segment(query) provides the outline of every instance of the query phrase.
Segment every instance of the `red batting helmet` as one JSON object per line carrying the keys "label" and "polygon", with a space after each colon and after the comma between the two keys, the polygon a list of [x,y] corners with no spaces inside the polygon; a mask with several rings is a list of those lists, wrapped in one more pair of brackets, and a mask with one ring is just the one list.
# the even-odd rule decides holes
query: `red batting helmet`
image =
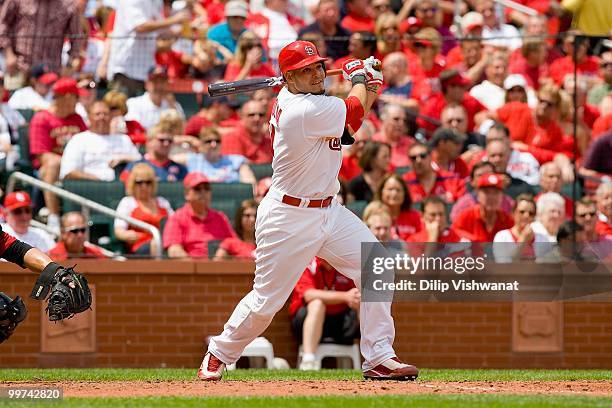
{"label": "red batting helmet", "polygon": [[311,42],[298,40],[291,43],[284,47],[280,52],[278,60],[280,69],[283,75],[288,71],[302,68],[308,65],[326,60],[326,58],[324,58],[319,55],[315,45]]}

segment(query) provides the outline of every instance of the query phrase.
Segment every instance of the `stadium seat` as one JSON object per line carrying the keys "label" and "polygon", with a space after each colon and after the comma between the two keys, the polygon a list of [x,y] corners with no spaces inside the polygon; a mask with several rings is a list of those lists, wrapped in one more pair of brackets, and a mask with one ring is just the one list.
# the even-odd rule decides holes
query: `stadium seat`
{"label": "stadium seat", "polygon": [[19,155],[20,157],[16,164],[17,170],[30,174],[32,173],[32,162],[30,156],[29,131],[29,125],[20,127],[18,130],[19,136],[18,147],[19,145]]}
{"label": "stadium seat", "polygon": [[272,175],[272,168],[271,164],[250,164],[249,166],[253,172],[257,180],[258,181],[266,177],[271,177]]}
{"label": "stadium seat", "polygon": [[174,95],[177,101],[182,107],[185,114],[186,118],[189,118],[195,114],[200,110],[200,104],[198,103],[197,94],[193,93],[175,93]]}
{"label": "stadium seat", "polygon": [[401,176],[403,176],[403,175],[411,170],[411,166],[404,166],[402,167],[398,167],[395,169],[395,173]]}
{"label": "stadium seat", "polygon": [[[573,185],[572,183],[568,183],[563,185],[561,190],[561,194],[569,198],[572,198],[573,194]],[[583,189],[582,184],[578,181],[574,184],[576,184],[576,197],[578,197],[578,199],[583,196]]]}
{"label": "stadium seat", "polygon": [[208,257],[209,259],[213,259],[215,255],[217,250],[221,244],[221,240],[211,240],[209,241],[208,242]]}
{"label": "stadium seat", "polygon": [[363,200],[357,200],[359,201],[354,201],[346,205],[347,208],[360,218],[362,218],[364,210],[368,203],[367,201]]}

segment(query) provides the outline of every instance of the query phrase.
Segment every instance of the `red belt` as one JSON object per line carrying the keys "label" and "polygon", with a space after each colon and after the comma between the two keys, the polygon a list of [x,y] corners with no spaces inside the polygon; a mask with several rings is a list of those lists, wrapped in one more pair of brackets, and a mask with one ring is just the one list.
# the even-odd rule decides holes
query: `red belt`
{"label": "red belt", "polygon": [[[331,196],[324,199],[320,199],[310,200],[307,207],[310,208],[324,208],[330,206],[332,202],[333,197]],[[283,195],[282,202],[289,205],[300,207],[302,200],[298,198],[287,195]]]}

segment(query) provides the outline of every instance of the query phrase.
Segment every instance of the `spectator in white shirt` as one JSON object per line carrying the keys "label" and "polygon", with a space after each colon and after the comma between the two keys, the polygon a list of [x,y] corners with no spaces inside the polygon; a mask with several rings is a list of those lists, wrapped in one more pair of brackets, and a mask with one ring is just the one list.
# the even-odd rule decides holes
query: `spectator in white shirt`
{"label": "spectator in white shirt", "polygon": [[130,96],[134,96],[142,92],[144,82],[147,78],[147,73],[155,64],[156,38],[158,31],[168,28],[175,24],[180,24],[190,21],[191,13],[186,9],[164,19],[162,15],[163,7],[163,0],[122,0],[117,2],[116,15],[113,31],[110,37],[110,54],[107,67],[99,67],[98,74],[102,77],[106,77],[111,80],[113,89],[123,92]]}
{"label": "spectator in white shirt", "polygon": [[60,178],[111,181],[115,180],[115,167],[121,164],[139,160],[141,156],[129,137],[124,134],[110,134],[110,123],[111,119],[110,110],[106,102],[102,101],[96,101],[90,106],[89,115],[91,124],[89,130],[73,136],[65,147],[61,161]]}
{"label": "spectator in white shirt", "polygon": [[137,120],[145,129],[149,130],[158,123],[162,112],[169,109],[174,109],[179,112],[183,119],[185,118],[184,112],[181,106],[167,89],[167,84],[168,78],[166,70],[162,68],[156,67],[150,70],[145,86],[146,92],[140,96],[127,99],[128,112],[125,117],[126,120]]}
{"label": "spectator in white shirt", "polygon": [[532,224],[533,232],[546,236],[549,242],[556,242],[557,233],[561,225],[565,220],[565,202],[563,198],[560,194],[553,192],[547,192],[539,197],[537,204],[537,221]]}
{"label": "spectator in white shirt", "polygon": [[16,90],[9,100],[9,106],[14,109],[22,109],[41,110],[49,108],[54,95],[51,90],[52,86],[58,78],[57,74],[49,71],[49,67],[44,64],[40,64],[31,68],[30,73],[30,86],[24,87]]}
{"label": "spectator in white shirt", "polygon": [[478,0],[476,6],[476,11],[482,14],[485,23],[482,34],[484,39],[491,38],[483,43],[497,47],[504,47],[512,51],[522,46],[521,35],[516,27],[508,24],[501,24],[497,14],[496,5],[493,0]]}
{"label": "spectator in white shirt", "polygon": [[504,81],[508,73],[508,61],[507,54],[502,52],[495,52],[492,57],[488,61],[485,70],[486,79],[474,87],[470,90],[469,94],[478,100],[492,112],[504,105],[505,101],[506,92],[504,88]]}
{"label": "spectator in white shirt", "polygon": [[32,204],[31,199],[28,193],[21,191],[9,193],[5,198],[4,203],[7,224],[2,224],[2,230],[22,241],[39,249],[45,253],[55,246],[54,240],[48,233],[41,229],[30,226],[32,218]]}

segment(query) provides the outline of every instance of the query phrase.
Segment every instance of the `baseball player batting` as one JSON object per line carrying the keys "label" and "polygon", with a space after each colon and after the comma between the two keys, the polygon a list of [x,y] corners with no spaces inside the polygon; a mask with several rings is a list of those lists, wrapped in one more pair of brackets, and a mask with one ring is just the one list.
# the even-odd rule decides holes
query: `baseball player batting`
{"label": "baseball player batting", "polygon": [[[342,68],[344,78],[352,82],[352,88],[346,100],[324,94],[325,67],[316,47],[308,41],[295,41],[282,49],[279,55],[279,64],[286,83],[278,95],[270,121],[270,134],[274,148],[272,186],[257,210],[256,231],[256,268],[253,289],[239,303],[225,325],[222,333],[212,338],[197,375],[201,380],[220,380],[226,365],[237,361],[247,345],[267,328],[276,313],[282,308],[305,268],[315,256],[322,258],[360,287],[361,278],[360,263],[361,242],[376,242],[376,238],[360,219],[339,203],[335,197],[339,190],[338,174],[341,164],[341,137],[346,127],[354,131],[358,129],[377,97],[377,92],[383,81],[382,73],[374,69],[380,62],[372,57],[364,61],[355,59],[345,62]],[[418,369],[399,360],[392,348],[395,330],[388,302],[364,302],[360,307],[361,351],[364,357],[363,374],[366,379],[397,380],[417,379]]]}
{"label": "baseball player batting", "polygon": [[[46,312],[51,321],[62,320],[89,309],[91,305],[91,293],[84,275],[74,272],[73,268],[64,268],[51,260],[47,255],[38,249],[31,246],[2,231],[0,226],[0,257],[8,261],[29,269],[40,274],[30,296],[34,299],[41,300],[48,297]],[[13,299],[0,291],[0,344],[8,339],[14,332],[18,324],[26,318],[27,310],[25,305],[19,295]]]}

